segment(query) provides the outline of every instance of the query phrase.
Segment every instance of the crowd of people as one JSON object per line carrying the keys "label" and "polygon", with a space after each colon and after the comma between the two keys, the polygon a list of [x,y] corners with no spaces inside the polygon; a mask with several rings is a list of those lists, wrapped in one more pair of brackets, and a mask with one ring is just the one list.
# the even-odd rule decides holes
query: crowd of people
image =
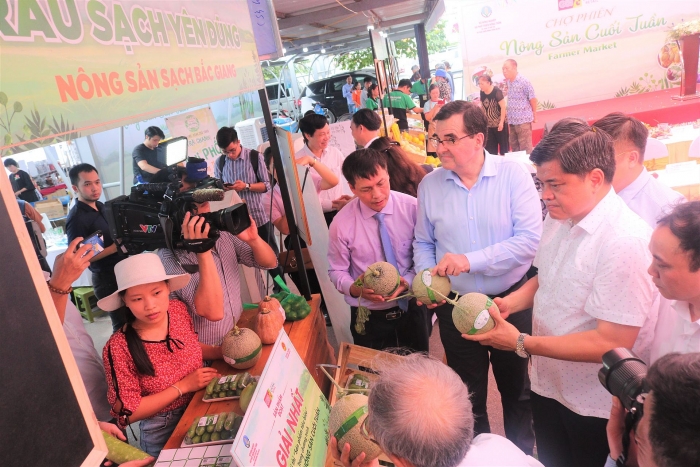
{"label": "crowd of people", "polygon": [[[305,146],[294,155],[298,164],[307,167],[329,229],[329,278],[351,308],[350,331],[356,344],[380,350],[399,347],[415,352],[399,362],[378,363],[379,378],[370,395],[367,432],[398,467],[491,465],[600,466],[619,457],[623,411],[596,378],[603,353],[616,347],[630,348],[650,366],[643,422],[636,430],[640,465],[694,465],[700,457],[697,447],[680,449],[670,432],[680,441],[699,431],[700,341],[700,201],[689,202],[648,174],[643,165],[647,129],[633,117],[614,112],[591,125],[572,117],[557,122],[537,146],[532,149],[532,128],[538,104],[531,83],[517,72],[517,62],[504,63],[505,92],[482,75],[480,104],[454,100],[447,69],[439,68],[423,108],[408,96],[418,80],[404,80],[386,98],[401,123],[401,110],[422,113],[428,123],[428,149],[441,159],[441,169],[415,164],[392,139],[379,136],[381,120],[372,107],[378,86],[366,80],[359,90],[348,76],[346,96],[353,112],[350,128],[358,150],[346,155],[330,145],[330,128],[326,117],[312,113],[299,122]],[[140,421],[142,450],[157,457],[194,393],[219,375],[207,363],[222,357],[220,343],[242,314],[240,264],[280,274],[274,231],[290,233],[270,149],[263,154],[243,147],[234,128],[222,127],[215,138],[222,154],[215,164],[215,177],[246,202],[251,225],[237,236],[223,231],[215,241],[208,239],[209,226],[200,215],[210,211],[209,202],[196,203],[181,225],[183,240],[204,245],[199,250],[167,249],[127,257],[110,236],[98,170],[87,163],[74,166],[69,174],[77,199],[67,218],[68,250],[57,261],[48,284],[98,419],[123,428]],[[454,325],[450,303],[424,304],[404,296],[418,271],[451,277],[452,297],[472,292],[487,294],[497,306],[490,309],[495,329],[480,335],[463,335]],[[73,282],[89,267],[100,308],[110,312],[114,333],[99,356],[68,296]],[[389,297],[364,286],[363,272],[377,260],[393,264],[400,273],[399,284]],[[506,437],[492,436],[486,406],[490,366],[500,392]],[[163,173],[149,156],[163,134],[154,127],[147,129],[137,165],[142,180],[158,180]],[[178,172],[182,190],[190,190],[208,178],[206,161],[192,158]],[[437,317],[447,365],[420,354],[428,352],[433,314]],[[510,150],[528,151],[542,186],[541,195],[524,165],[498,156]],[[98,229],[104,234],[104,252],[94,256],[80,242]],[[338,459],[346,465],[360,466],[364,457],[349,462],[347,446],[339,446]],[[549,213],[543,221],[541,200]],[[316,280],[311,291],[321,292]],[[532,458],[536,441],[538,460]]]}

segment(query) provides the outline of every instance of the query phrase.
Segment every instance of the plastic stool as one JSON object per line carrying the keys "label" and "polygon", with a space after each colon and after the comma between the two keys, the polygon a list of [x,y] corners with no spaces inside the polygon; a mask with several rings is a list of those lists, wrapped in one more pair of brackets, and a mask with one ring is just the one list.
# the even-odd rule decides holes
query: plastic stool
{"label": "plastic stool", "polygon": [[95,297],[93,287],[79,287],[73,289],[73,294],[76,300],[76,305],[81,315],[91,323],[93,323],[94,319],[92,311],[92,306],[90,302],[90,299]]}

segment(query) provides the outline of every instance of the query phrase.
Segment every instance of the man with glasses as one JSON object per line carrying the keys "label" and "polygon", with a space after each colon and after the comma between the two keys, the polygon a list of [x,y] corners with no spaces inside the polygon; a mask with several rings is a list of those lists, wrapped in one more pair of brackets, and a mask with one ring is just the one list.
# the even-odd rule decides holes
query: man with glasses
{"label": "man with glasses", "polygon": [[[275,254],[280,253],[274,237],[273,227],[269,218],[269,205],[267,209],[263,204],[263,194],[271,189],[269,178],[263,159],[257,151],[246,148],[242,146],[235,129],[231,127],[223,127],[218,130],[216,137],[217,143],[222,152],[222,158],[218,159],[215,165],[214,177],[223,180],[226,190],[235,190],[246,203],[250,214],[258,227],[258,235],[271,247]],[[283,276],[281,268],[277,267],[269,272],[273,277],[276,275]],[[278,286],[274,284],[276,291]]]}
{"label": "man with glasses", "polygon": [[[372,383],[368,403],[367,415],[360,426],[360,435],[381,448],[396,467],[482,467],[499,466],[522,467],[543,467],[541,463],[524,453],[508,440],[498,435],[490,434],[475,435],[470,390],[452,370],[440,362],[420,354],[413,354],[397,359],[377,359],[371,363],[378,376]],[[346,467],[379,467],[378,459],[370,460],[362,453],[351,463],[349,459],[350,444],[339,445],[333,436],[330,441],[332,455]],[[425,388],[435,388],[439,393],[429,390]]]}
{"label": "man with glasses", "polygon": [[[434,118],[436,129],[432,136],[442,167],[423,178],[418,190],[418,210],[414,244],[414,260],[417,272],[427,268],[435,274],[451,277],[452,289],[461,295],[475,291],[493,297],[507,295],[524,284],[540,239],[542,224],[539,198],[530,176],[519,164],[491,154],[484,150],[488,131],[487,117],[479,106],[463,101],[455,101],[444,106]],[[488,433],[490,429],[486,408],[489,361],[493,364],[493,371],[502,400],[506,436],[528,455],[532,453],[534,442],[530,404],[530,385],[528,375],[528,362],[513,353],[476,345],[463,339],[452,322],[452,306],[444,303],[434,308],[439,320],[440,335],[445,349],[448,365],[456,371],[472,392],[476,433]],[[531,332],[532,309],[519,316],[514,316],[508,320],[523,332]]]}

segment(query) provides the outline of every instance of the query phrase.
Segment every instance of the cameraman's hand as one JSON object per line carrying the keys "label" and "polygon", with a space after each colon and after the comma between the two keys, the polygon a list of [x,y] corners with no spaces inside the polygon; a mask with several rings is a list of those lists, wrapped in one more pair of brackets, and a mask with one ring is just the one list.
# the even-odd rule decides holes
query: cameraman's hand
{"label": "cameraman's hand", "polygon": [[208,238],[208,234],[210,229],[210,224],[206,223],[204,217],[196,216],[197,215],[192,216],[188,211],[184,217],[182,227],[183,238],[187,240],[204,239]]}
{"label": "cameraman's hand", "polygon": [[240,180],[238,180],[234,182],[232,186],[233,189],[238,192],[244,190],[246,185],[246,183]]}
{"label": "cameraman's hand", "polygon": [[249,244],[260,238],[258,233],[257,226],[253,218],[250,216],[250,226],[239,234],[236,236],[241,240]]}
{"label": "cameraman's hand", "polygon": [[[621,402],[617,397],[613,397],[613,402],[609,419],[606,428],[607,436],[610,452],[610,456],[614,461],[619,457],[623,450],[622,440],[625,430],[625,418],[627,413]],[[628,452],[626,465],[632,467],[637,466],[638,464],[636,433],[632,430],[630,434],[630,444]]]}

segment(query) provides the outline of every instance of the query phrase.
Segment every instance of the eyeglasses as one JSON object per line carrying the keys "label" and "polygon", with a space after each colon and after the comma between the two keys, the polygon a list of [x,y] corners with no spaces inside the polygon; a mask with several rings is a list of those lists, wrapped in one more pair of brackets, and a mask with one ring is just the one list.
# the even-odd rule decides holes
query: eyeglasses
{"label": "eyeglasses", "polygon": [[367,418],[369,417],[365,417],[365,418],[361,424],[359,429],[360,433],[364,438],[378,446],[379,446],[379,443],[374,439],[373,439],[366,426]]}
{"label": "eyeglasses", "polygon": [[236,153],[237,149],[237,145],[238,147],[240,144],[240,140],[236,140],[238,141],[234,141],[230,144],[234,144],[235,147],[234,148],[229,150],[225,149],[221,149],[221,154],[226,155],[232,155]]}
{"label": "eyeglasses", "polygon": [[467,138],[475,136],[473,135],[474,134],[470,135],[469,134],[462,137],[456,139],[452,137],[444,140],[434,137],[429,139],[436,147],[443,143],[447,146],[455,146],[460,140]]}

